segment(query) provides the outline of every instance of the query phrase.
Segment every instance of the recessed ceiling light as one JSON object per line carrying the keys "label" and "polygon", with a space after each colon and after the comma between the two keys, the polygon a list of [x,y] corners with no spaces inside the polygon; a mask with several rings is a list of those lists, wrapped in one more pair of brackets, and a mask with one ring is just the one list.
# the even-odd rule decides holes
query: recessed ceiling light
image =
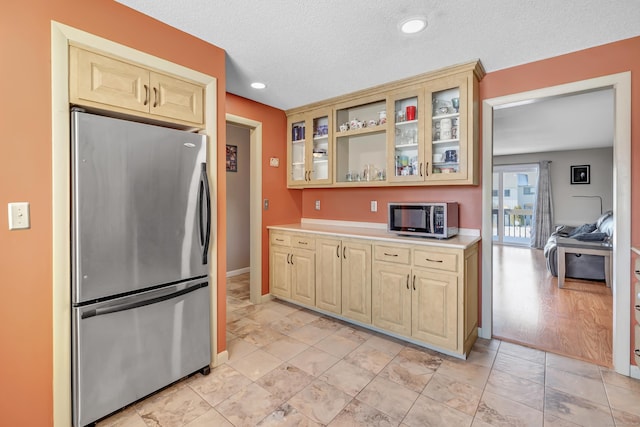
{"label": "recessed ceiling light", "polygon": [[253,82],[252,84],[251,82],[251,87],[255,89],[265,89],[267,85],[261,82]]}
{"label": "recessed ceiling light", "polygon": [[426,28],[427,24],[426,19],[422,18],[412,18],[401,22],[400,27],[401,31],[406,34],[414,34],[419,32]]}

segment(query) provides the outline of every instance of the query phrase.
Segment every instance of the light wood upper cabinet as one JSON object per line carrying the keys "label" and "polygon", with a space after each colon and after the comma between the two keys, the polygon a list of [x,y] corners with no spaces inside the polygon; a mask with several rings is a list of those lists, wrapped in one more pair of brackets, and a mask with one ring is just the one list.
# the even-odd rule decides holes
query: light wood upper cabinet
{"label": "light wood upper cabinet", "polygon": [[108,56],[76,47],[70,46],[69,82],[70,94],[70,102],[73,104],[104,109],[182,124],[199,125],[204,124],[204,87],[184,80]]}
{"label": "light wood upper cabinet", "polygon": [[[287,111],[289,122],[289,159],[290,167],[288,183],[290,187],[320,186],[325,187],[374,187],[400,185],[478,185],[478,118],[479,82],[485,73],[479,60],[375,87]],[[295,143],[294,129],[306,126],[309,135],[309,113],[320,110],[332,111],[329,121],[329,141],[328,162],[333,164],[333,180],[323,181],[310,179],[310,166]],[[303,144],[308,152],[308,134]]]}
{"label": "light wood upper cabinet", "polygon": [[333,119],[331,109],[320,109],[289,117],[287,124],[287,156],[288,160],[287,169],[287,182],[289,187],[304,186],[313,186],[321,184],[330,184],[332,180],[333,151],[332,147],[333,129]]}

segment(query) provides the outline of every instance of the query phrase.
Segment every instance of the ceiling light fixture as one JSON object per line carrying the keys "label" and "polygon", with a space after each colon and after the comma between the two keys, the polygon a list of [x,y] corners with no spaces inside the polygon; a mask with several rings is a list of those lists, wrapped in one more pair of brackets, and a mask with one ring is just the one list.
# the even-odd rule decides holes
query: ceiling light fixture
{"label": "ceiling light fixture", "polygon": [[414,34],[419,32],[426,28],[427,23],[425,18],[411,18],[404,21],[400,24],[400,29],[403,33],[408,34]]}
{"label": "ceiling light fixture", "polygon": [[251,87],[255,89],[265,89],[267,85],[261,82],[253,82],[252,84],[251,82]]}

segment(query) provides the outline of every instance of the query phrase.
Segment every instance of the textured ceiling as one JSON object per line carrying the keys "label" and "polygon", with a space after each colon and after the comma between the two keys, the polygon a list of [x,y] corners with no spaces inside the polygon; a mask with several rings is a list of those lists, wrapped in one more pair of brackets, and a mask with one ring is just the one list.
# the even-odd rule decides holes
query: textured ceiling
{"label": "textured ceiling", "polygon": [[[226,91],[268,105],[285,110],[380,84],[480,58],[487,72],[551,57],[640,35],[640,0],[454,0],[347,0],[115,0],[121,3],[224,49],[226,53]],[[494,153],[498,155],[540,151],[566,150],[611,146],[613,131],[613,95],[611,91],[556,98],[496,111],[494,118]],[[400,21],[417,16],[427,17],[427,29],[413,36],[402,35],[398,29]],[[267,84],[267,89],[259,91],[249,88],[252,81],[261,81]]]}
{"label": "textured ceiling", "polygon": [[[372,86],[479,58],[488,72],[640,35],[640,0],[454,0],[403,0],[393,1],[369,0],[116,0],[121,3],[224,49],[227,54],[226,70],[227,91],[281,109],[288,109]],[[411,16],[425,16],[428,21],[427,30],[412,36],[401,35],[398,30],[399,22]],[[267,83],[266,90],[256,91],[248,86],[253,80]]]}

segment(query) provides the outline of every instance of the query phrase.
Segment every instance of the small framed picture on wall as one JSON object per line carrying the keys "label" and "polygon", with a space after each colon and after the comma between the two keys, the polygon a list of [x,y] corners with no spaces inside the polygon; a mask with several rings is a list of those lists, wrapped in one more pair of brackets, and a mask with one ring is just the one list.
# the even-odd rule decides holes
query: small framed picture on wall
{"label": "small framed picture on wall", "polygon": [[237,172],[237,146],[233,145],[226,145],[226,171],[231,172]]}
{"label": "small framed picture on wall", "polygon": [[570,167],[571,184],[590,184],[590,165],[575,165]]}

